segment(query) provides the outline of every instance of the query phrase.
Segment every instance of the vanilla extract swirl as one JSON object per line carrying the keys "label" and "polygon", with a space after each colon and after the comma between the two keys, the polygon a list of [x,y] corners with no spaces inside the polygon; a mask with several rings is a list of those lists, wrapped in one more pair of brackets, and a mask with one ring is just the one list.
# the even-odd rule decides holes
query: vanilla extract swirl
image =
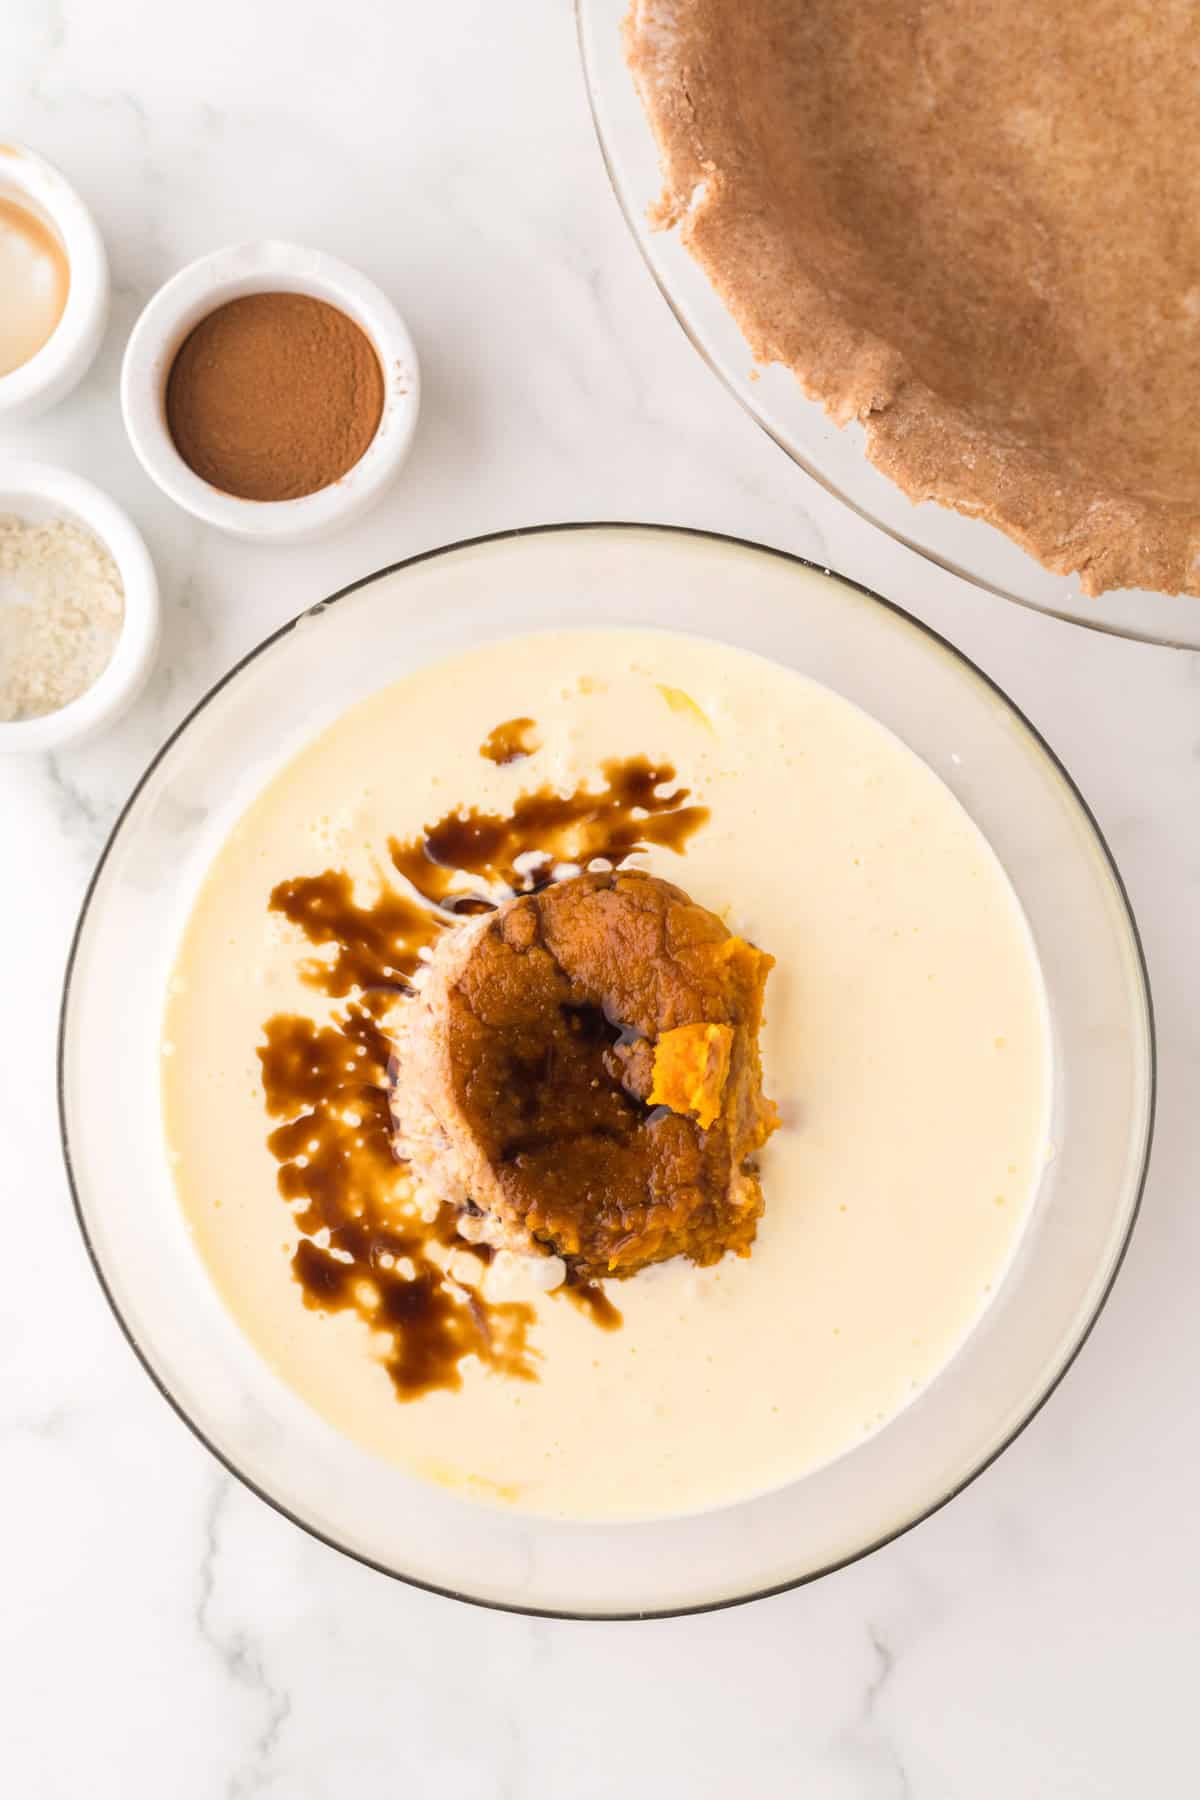
{"label": "vanilla extract swirl", "polygon": [[[417,1218],[403,1204],[406,1177],[392,1150],[390,1012],[409,997],[423,957],[455,922],[495,909],[495,898],[464,885],[464,879],[515,893],[541,891],[560,867],[621,866],[653,844],[681,853],[708,817],[670,767],[641,756],[604,762],[599,786],[580,785],[565,795],[545,786],[520,794],[507,814],[470,809],[448,813],[413,838],[389,840],[391,866],[404,888],[383,877],[369,903],[359,899],[349,872],[335,868],[277,883],[268,908],[294,925],[317,952],[300,964],[303,981],[340,1005],[322,1023],[303,1014],[279,1013],[266,1020],[258,1055],[278,1187],[302,1235],[291,1264],[307,1306],[324,1312],[355,1311],[375,1333],[398,1400],[462,1386],[461,1363],[470,1356],[511,1379],[536,1380],[536,1355],[528,1340],[534,1314],[530,1305],[485,1299],[476,1282],[462,1275],[470,1255],[482,1274],[488,1251],[459,1237],[455,1212],[444,1206],[432,1222]],[[580,1281],[559,1290],[604,1329],[619,1327],[622,1317],[597,1283]],[[498,726],[488,742],[500,750],[513,740]],[[508,722],[532,735],[533,720]]]}

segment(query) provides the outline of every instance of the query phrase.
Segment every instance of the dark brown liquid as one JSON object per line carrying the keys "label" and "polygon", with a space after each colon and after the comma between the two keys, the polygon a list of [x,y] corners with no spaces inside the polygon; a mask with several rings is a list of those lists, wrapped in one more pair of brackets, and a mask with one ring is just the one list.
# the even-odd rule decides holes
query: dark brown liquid
{"label": "dark brown liquid", "polygon": [[601,1283],[581,1281],[576,1283],[569,1283],[557,1291],[580,1310],[586,1313],[598,1328],[610,1331],[619,1329],[623,1323],[623,1316],[609,1299]]}
{"label": "dark brown liquid", "polygon": [[[390,842],[393,865],[427,899],[440,904],[453,892],[458,871],[501,882],[520,892],[545,885],[555,862],[587,863],[601,858],[616,866],[652,844],[683,851],[689,838],[709,817],[708,808],[686,804],[690,790],[678,787],[660,795],[656,790],[675,781],[675,768],[637,757],[602,764],[605,786],[594,790],[582,786],[565,797],[546,787],[518,797],[509,816],[472,811],[449,815],[427,828],[420,839]],[[545,855],[544,873],[525,877],[513,867],[517,858],[534,851]]]}
{"label": "dark brown liquid", "polygon": [[[278,1015],[266,1024],[266,1046],[259,1051],[268,1112],[285,1120],[268,1137],[268,1146],[279,1162],[278,1185],[304,1234],[291,1263],[308,1305],[327,1312],[352,1308],[388,1341],[383,1358],[399,1398],[407,1400],[434,1389],[460,1387],[459,1362],[471,1353],[498,1372],[525,1379],[535,1378],[527,1331],[534,1315],[527,1305],[486,1303],[477,1292],[449,1279],[428,1253],[431,1243],[460,1244],[448,1208],[431,1226],[417,1221],[396,1225],[388,1084],[389,1041],[372,1018],[352,1005],[333,1025],[321,1026],[303,1017]],[[324,1228],[330,1235],[326,1247],[312,1240]]]}
{"label": "dark brown liquid", "polygon": [[427,907],[385,886],[370,906],[356,904],[351,878],[343,871],[329,870],[318,876],[298,878],[278,884],[271,894],[270,907],[301,928],[311,944],[336,946],[333,962],[313,960],[302,967],[303,977],[332,997],[343,998],[358,991],[379,990],[393,999],[397,990],[404,992],[417,965],[417,951],[437,937],[437,926]]}
{"label": "dark brown liquid", "polygon": [[501,765],[525,758],[534,753],[540,746],[536,733],[536,722],[530,718],[520,717],[504,722],[493,729],[480,748],[480,755],[496,764]]}
{"label": "dark brown liquid", "polygon": [[[526,1343],[533,1309],[516,1303],[496,1304],[448,1276],[428,1253],[434,1244],[471,1251],[483,1267],[492,1252],[461,1240],[449,1208],[431,1225],[397,1216],[390,1102],[390,1039],[381,1021],[393,1004],[409,995],[420,952],[448,929],[444,915],[469,916],[494,909],[493,900],[458,888],[458,871],[524,891],[547,884],[554,861],[604,858],[616,866],[650,843],[682,849],[708,816],[706,808],[686,805],[688,790],[654,791],[674,781],[674,769],[636,758],[603,765],[604,786],[563,796],[545,788],[519,797],[510,815],[455,813],[430,824],[419,838],[390,844],[393,863],[421,900],[383,883],[369,905],[358,902],[350,875],[338,869],[285,881],[273,890],[269,905],[329,954],[302,964],[304,981],[345,1006],[325,1025],[299,1014],[269,1018],[259,1053],[266,1109],[276,1124],[267,1143],[279,1164],[278,1185],[303,1236],[291,1263],[307,1305],[326,1312],[353,1309],[386,1340],[385,1361],[399,1399],[461,1386],[460,1362],[472,1354],[498,1373],[534,1380],[534,1353]],[[604,1330],[619,1327],[622,1316],[598,1284],[576,1282],[559,1291]],[[600,1014],[574,1021],[579,1031],[619,1042],[619,1035]],[[523,878],[512,865],[525,852],[546,853],[545,873]]]}
{"label": "dark brown liquid", "polygon": [[[390,1041],[377,1019],[409,991],[419,952],[445,929],[427,907],[385,886],[369,907],[357,903],[349,875],[333,870],[279,884],[271,895],[271,908],[295,923],[316,946],[333,946],[333,959],[310,959],[301,970],[309,984],[349,1005],[326,1026],[300,1015],[278,1015],[267,1021],[260,1058],[267,1111],[283,1121],[267,1140],[280,1165],[277,1182],[303,1236],[291,1264],[308,1305],[322,1311],[355,1310],[386,1340],[385,1363],[400,1399],[461,1385],[460,1362],[472,1353],[497,1372],[533,1380],[533,1357],[526,1340],[533,1309],[520,1304],[489,1304],[474,1290],[451,1280],[428,1254],[432,1242],[463,1247],[447,1208],[432,1225],[406,1220],[397,1228],[389,1089]],[[323,1229],[330,1233],[326,1247],[312,1241]]]}

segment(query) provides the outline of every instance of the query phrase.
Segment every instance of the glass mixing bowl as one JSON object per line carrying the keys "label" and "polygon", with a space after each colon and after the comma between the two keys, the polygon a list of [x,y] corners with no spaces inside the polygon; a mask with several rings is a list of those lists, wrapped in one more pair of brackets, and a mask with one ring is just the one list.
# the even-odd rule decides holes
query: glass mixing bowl
{"label": "glass mixing bowl", "polygon": [[686,335],[744,408],[805,472],[862,517],[930,560],[984,589],[1032,609],[1112,634],[1180,648],[1200,648],[1200,598],[1122,589],[1093,600],[1081,593],[1076,579],[1054,576],[994,527],[929,502],[916,505],[867,461],[861,426],[835,427],[818,403],[806,399],[792,374],[778,365],[756,369],[740,331],[675,231],[651,231],[646,210],[662,191],[656,145],[623,55],[621,28],[630,0],[576,0],[579,43],[595,127],[617,200],[650,271]]}
{"label": "glass mixing bowl", "polygon": [[[636,1617],[718,1607],[812,1579],[884,1543],[940,1506],[990,1463],[1039,1408],[1078,1350],[1103,1304],[1129,1238],[1146,1169],[1153,1111],[1153,1027],[1141,949],[1120,879],[1086,806],[1051,751],[1003,693],[946,642],[898,608],[837,576],[812,581],[796,558],[731,539],[647,526],[592,525],[513,533],[451,547],[380,572],[298,617],[257,648],[213,689],[157,754],[118,821],[87,894],[68,965],[61,1023],[59,1078],[63,1143],[80,1222],[97,1273],[131,1345],[166,1398],[226,1467],[287,1516],[327,1542],[393,1576],[482,1604],[557,1615]],[[190,1240],[173,1190],[158,1101],[163,997],[179,933],[214,849],[269,776],[324,724],[370,692],[444,655],[518,633],[599,623],[653,626],[726,640],[795,668],[844,694],[897,733],[955,792],[1002,859],[1034,932],[1049,996],[1055,1060],[1051,1159],[1020,1249],[988,1312],[950,1365],[897,1419],[837,1462],[781,1491],[706,1515],[623,1525],[558,1523],[468,1501],[373,1458],[308,1409],[255,1351],[222,1305]]]}

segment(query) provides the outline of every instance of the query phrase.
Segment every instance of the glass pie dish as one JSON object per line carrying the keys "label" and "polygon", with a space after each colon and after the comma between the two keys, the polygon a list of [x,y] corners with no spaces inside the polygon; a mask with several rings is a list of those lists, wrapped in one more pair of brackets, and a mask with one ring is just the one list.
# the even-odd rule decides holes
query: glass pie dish
{"label": "glass pie dish", "polygon": [[915,504],[866,459],[862,426],[836,427],[817,402],[806,399],[792,373],[778,365],[756,367],[742,334],[675,230],[651,230],[647,212],[662,190],[657,147],[624,55],[621,30],[630,0],[576,0],[578,34],[587,89],[600,147],[620,208],[652,275],[687,337],[748,413],[805,472],[859,515],[922,556],[982,589],[1033,610],[1114,635],[1179,648],[1200,648],[1200,599],[1124,588],[1093,598],[1081,593],[1077,578],[1054,575],[995,527],[930,502]]}
{"label": "glass pie dish", "polygon": [[[724,1606],[813,1579],[883,1544],[944,1504],[997,1456],[1040,1407],[1080,1348],[1105,1301],[1131,1232],[1147,1167],[1153,1113],[1155,1037],[1141,948],[1119,876],[1085,804],[1049,748],[1001,691],[949,645],[898,608],[839,577],[797,580],[810,567],[782,553],[696,532],[638,525],[553,526],[458,544],[379,572],[295,618],[232,669],[161,748],[120,816],[85,899],[65,980],[58,1058],[64,1152],[82,1231],[100,1281],[132,1346],[165,1398],[227,1468],[294,1522],[361,1561],[417,1585],[481,1604],[564,1617],[648,1617]],[[1017,1256],[981,1322],[950,1364],[890,1425],[835,1462],[775,1493],[695,1516],[628,1524],[566,1523],[487,1506],[416,1478],[362,1450],[310,1410],[259,1355],[223,1306],[190,1240],[174,1193],[158,1098],[163,999],[180,929],[216,846],[267,779],[325,724],[381,685],[464,648],[526,632],[600,623],[690,632],[759,652],[840,692],[898,734],[955,792],[1002,860],[1034,933],[1050,1003],[1054,1054],[1051,1158]]]}

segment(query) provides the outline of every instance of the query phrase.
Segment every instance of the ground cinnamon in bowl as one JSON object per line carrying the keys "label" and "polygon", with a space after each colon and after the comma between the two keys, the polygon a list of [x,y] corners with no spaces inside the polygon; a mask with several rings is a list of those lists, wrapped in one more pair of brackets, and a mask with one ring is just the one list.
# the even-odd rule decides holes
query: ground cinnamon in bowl
{"label": "ground cinnamon in bowl", "polygon": [[289,501],[317,492],[340,479],[361,459],[376,434],[383,411],[384,383],[378,356],[364,331],[339,308],[309,295],[289,292],[265,292],[234,299],[215,309],[192,330],[175,356],[166,386],[166,421],[177,451],[193,472],[219,490],[242,499],[264,502]]}

